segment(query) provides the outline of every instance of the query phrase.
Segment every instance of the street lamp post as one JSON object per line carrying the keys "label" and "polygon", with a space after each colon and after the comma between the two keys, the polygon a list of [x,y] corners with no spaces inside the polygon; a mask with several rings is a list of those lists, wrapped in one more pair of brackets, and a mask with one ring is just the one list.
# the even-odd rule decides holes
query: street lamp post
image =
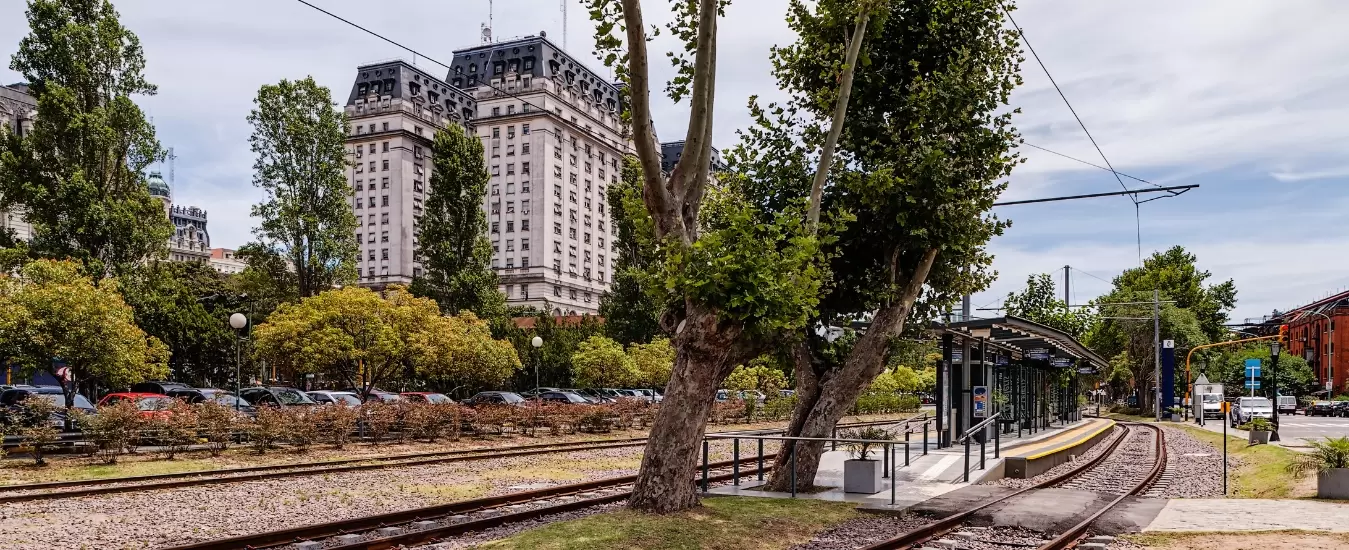
{"label": "street lamp post", "polygon": [[[540,388],[540,378],[539,373],[540,371],[541,357],[536,356],[536,384],[535,389]],[[531,341],[531,345],[536,349],[536,354],[543,344],[543,339],[539,336],[534,336]]]}
{"label": "street lamp post", "polygon": [[236,368],[235,393],[234,400],[237,413],[240,407],[241,373],[241,350],[242,332],[244,328],[248,326],[248,319],[243,313],[233,313],[229,319],[230,326],[236,330]]}
{"label": "street lamp post", "polygon": [[1270,390],[1272,405],[1273,430],[1270,436],[1270,440],[1275,442],[1280,441],[1279,432],[1278,399],[1277,372],[1277,368],[1280,351],[1280,343],[1277,339],[1270,342],[1271,367],[1270,370]]}

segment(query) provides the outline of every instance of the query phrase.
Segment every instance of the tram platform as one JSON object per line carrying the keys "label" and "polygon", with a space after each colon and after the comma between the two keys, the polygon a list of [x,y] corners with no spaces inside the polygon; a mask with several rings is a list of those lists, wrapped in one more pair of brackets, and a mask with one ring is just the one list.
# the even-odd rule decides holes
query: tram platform
{"label": "tram platform", "polygon": [[[842,488],[844,463],[849,457],[846,451],[826,451],[822,457],[815,484],[828,489],[810,493],[797,493],[794,497],[858,503],[862,508],[884,510],[901,510],[969,485],[1004,477],[1008,459],[1032,457],[1032,462],[1082,449],[1085,441],[1108,431],[1114,421],[1092,418],[1044,428],[1033,434],[1024,431],[1019,438],[1015,432],[1001,435],[1001,458],[993,458],[993,442],[989,440],[981,469],[979,448],[977,444],[971,447],[969,481],[965,481],[965,447],[961,445],[939,449],[931,448],[924,455],[921,435],[910,440],[908,463],[906,467],[903,446],[897,446],[893,478],[885,478],[882,490],[875,494],[845,493]],[[757,497],[793,498],[791,493],[764,491],[757,488],[763,483],[752,478],[733,485],[710,488],[709,494]],[[935,442],[935,435],[929,434],[929,440]]]}

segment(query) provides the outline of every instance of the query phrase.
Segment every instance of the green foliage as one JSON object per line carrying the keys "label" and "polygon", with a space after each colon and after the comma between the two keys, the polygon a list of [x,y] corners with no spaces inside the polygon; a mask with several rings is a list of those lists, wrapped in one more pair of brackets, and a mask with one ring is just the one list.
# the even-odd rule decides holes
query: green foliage
{"label": "green foliage", "polygon": [[[84,275],[80,265],[69,261],[38,260],[28,264],[16,275],[0,274],[0,356],[9,357],[24,373],[45,372],[54,374],[54,358],[60,358],[66,364],[75,383],[94,382],[104,387],[119,388],[148,379],[161,379],[167,376],[168,351],[165,345],[136,326],[132,309],[124,303],[114,279],[92,280]],[[67,407],[73,406],[75,384],[68,383],[64,385]]]}
{"label": "green foliage", "polygon": [[30,33],[21,40],[9,66],[27,80],[38,105],[32,131],[23,137],[7,132],[0,136],[0,210],[19,206],[35,231],[28,248],[35,257],[73,258],[87,264],[90,274],[116,273],[163,252],[172,230],[162,202],[148,194],[146,170],[165,156],[152,127],[132,97],[154,95],[157,88],[144,79],[145,61],[137,36],[122,26],[112,4],[104,0],[29,0],[27,14]]}
{"label": "green foliage", "polygon": [[368,392],[381,383],[394,381],[411,372],[444,379],[465,380],[486,384],[498,383],[520,363],[507,343],[492,340],[487,325],[467,311],[458,317],[441,317],[434,301],[416,297],[396,286],[385,290],[382,296],[364,288],[351,287],[324,292],[294,304],[285,304],[254,330],[256,355],[295,374],[317,373]]}
{"label": "green foliage", "polygon": [[1071,310],[1064,301],[1056,298],[1055,286],[1049,274],[1029,275],[1025,288],[1019,293],[1009,293],[1004,303],[1005,312],[1009,315],[1017,316],[1061,331],[1077,339],[1081,339],[1096,320],[1088,309]]}
{"label": "green foliage", "polygon": [[44,398],[32,397],[22,400],[19,409],[19,413],[24,419],[19,430],[21,444],[31,449],[36,465],[41,466],[46,465],[43,453],[59,441],[60,430],[52,423],[51,418],[58,408],[50,401]]}
{"label": "green foliage", "polygon": [[[254,130],[250,138],[251,151],[256,155],[253,183],[265,192],[265,200],[252,208],[252,215],[261,224],[254,229],[258,254],[274,255],[289,263],[295,277],[272,280],[276,284],[295,283],[294,290],[282,289],[276,293],[302,298],[311,297],[339,283],[355,281],[358,249],[356,230],[361,227],[348,202],[352,189],[346,178],[345,115],[333,108],[331,92],[308,77],[298,81],[282,80],[274,85],[262,85],[255,99],[255,107],[247,117]],[[274,269],[278,261],[272,260],[265,265]]]}
{"label": "green foliage", "polygon": [[609,338],[596,335],[581,343],[572,358],[573,384],[584,387],[626,387],[634,384],[639,377],[629,357],[625,354],[622,345]]}
{"label": "green foliage", "polygon": [[871,392],[859,396],[853,410],[853,414],[875,414],[913,412],[919,411],[921,402],[917,397],[896,395],[892,393],[881,393]]}
{"label": "green foliage", "polygon": [[[582,316],[579,322],[561,321],[546,312],[533,312],[533,328],[524,329],[511,322],[497,328],[496,336],[511,342],[526,368],[517,372],[512,386],[521,389],[529,389],[538,385],[564,387],[571,386],[572,358],[581,343],[594,336],[603,334],[603,326],[593,316]],[[537,335],[543,339],[543,347],[538,349],[532,348],[531,339]],[[539,385],[535,381],[534,366],[539,365]]]}
{"label": "green foliage", "polygon": [[839,439],[858,440],[841,444],[854,460],[869,460],[871,453],[878,449],[884,449],[883,444],[875,441],[890,441],[895,438],[888,430],[873,426],[844,430],[837,435]]}
{"label": "green foliage", "polygon": [[674,349],[667,338],[659,337],[647,344],[637,343],[631,344],[627,351],[636,375],[634,385],[646,388],[661,388],[665,387],[671,376],[676,357]]}
{"label": "green foliage", "polygon": [[1295,476],[1300,477],[1312,471],[1323,472],[1332,469],[1338,469],[1349,468],[1349,437],[1332,438],[1328,437],[1321,441],[1307,440],[1313,449],[1307,453],[1300,453],[1295,460],[1286,466],[1287,470]]}
{"label": "green foliage", "polygon": [[1211,276],[1211,272],[1198,270],[1196,256],[1178,245],[1163,252],[1156,252],[1144,261],[1143,267],[1127,270],[1113,280],[1116,289],[1148,290],[1159,289],[1165,300],[1175,300],[1175,307],[1192,311],[1208,341],[1219,341],[1230,331],[1222,325],[1228,321],[1227,313],[1236,305],[1236,289],[1233,281],[1229,280],[1216,284],[1204,284]]}
{"label": "green foliage", "polygon": [[728,390],[734,391],[757,390],[769,396],[774,396],[787,386],[787,381],[782,371],[764,364],[752,364],[748,366],[737,366],[725,380],[722,386]]}
{"label": "green foliage", "polygon": [[1253,342],[1243,346],[1199,351],[1196,355],[1208,351],[1204,372],[1211,382],[1224,384],[1224,389],[1228,396],[1236,397],[1248,394],[1243,385],[1246,379],[1245,362],[1249,359],[1259,359],[1262,364],[1263,387],[1268,389],[1274,382],[1281,394],[1300,396],[1321,389],[1317,384],[1317,379],[1310,366],[1302,356],[1282,351],[1277,369],[1272,367],[1268,342]]}
{"label": "green foliage", "polygon": [[609,205],[613,239],[617,252],[613,261],[613,275],[610,290],[601,297],[598,314],[606,319],[604,327],[606,335],[626,345],[650,341],[661,332],[658,319],[662,304],[661,289],[649,272],[653,264],[652,254],[655,249],[653,222],[642,201],[642,186],[641,169],[635,157],[627,156],[624,160],[622,175],[618,182],[608,188],[606,199]]}
{"label": "green foliage", "polygon": [[454,314],[468,309],[484,319],[505,315],[505,299],[497,288],[498,279],[490,264],[492,255],[491,244],[487,235],[488,223],[482,206],[490,176],[485,163],[482,143],[478,137],[469,135],[458,125],[452,124],[436,133],[430,152],[432,164],[424,215],[419,229],[417,254],[423,259],[426,274],[414,281],[411,289],[414,294],[433,298],[445,313]]}
{"label": "green foliage", "polygon": [[1273,431],[1273,423],[1266,419],[1261,417],[1253,417],[1249,422],[1239,425],[1238,429],[1250,431]]}
{"label": "green foliage", "polygon": [[905,366],[898,366],[884,371],[874,379],[868,391],[884,393],[896,393],[900,392],[909,393],[920,391],[926,389],[923,378],[919,373]]}
{"label": "green foliage", "polygon": [[122,293],[135,315],[136,324],[148,333],[166,344],[169,352],[170,379],[196,383],[200,385],[221,384],[234,378],[236,336],[226,321],[232,313],[245,311],[227,277],[205,264],[190,262],[153,262],[132,270],[120,279]]}

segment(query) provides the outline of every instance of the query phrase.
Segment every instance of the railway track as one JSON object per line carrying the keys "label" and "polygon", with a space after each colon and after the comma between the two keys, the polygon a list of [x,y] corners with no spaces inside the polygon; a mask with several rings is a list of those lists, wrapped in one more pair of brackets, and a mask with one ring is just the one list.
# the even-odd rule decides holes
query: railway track
{"label": "railway track", "polygon": [[[286,548],[293,550],[374,550],[404,547],[545,516],[623,501],[627,499],[636,475],[618,477],[469,500],[453,503],[339,521],[171,547],[166,550],[217,550]],[[709,482],[720,482],[757,474],[759,469],[743,458],[738,473],[732,472],[733,460],[708,464],[711,470],[723,472],[708,476]],[[776,456],[769,453],[765,460]]]}
{"label": "railway track", "polygon": [[[1116,496],[1077,524],[1047,542],[1038,545],[1037,550],[1066,550],[1075,547],[1095,521],[1129,496],[1140,494],[1157,481],[1165,469],[1166,460],[1164,432],[1158,427],[1147,424],[1120,423],[1120,429],[1124,431],[1111,442],[1106,450],[1094,458],[1068,471],[1036,484],[987,501],[958,513],[916,528],[891,539],[867,546],[863,550],[895,550],[921,548],[923,544],[957,530],[975,513],[1033,490],[1058,487],[1109,493]],[[983,541],[997,546],[997,541]],[[1007,546],[1027,546],[1020,543]]]}
{"label": "railway track", "polygon": [[[532,444],[504,447],[435,451],[295,464],[246,467],[163,474],[8,485],[0,486],[0,499],[0,504],[211,485],[401,467],[471,461],[568,452],[644,446],[647,438],[635,437],[611,440]],[[872,421],[843,425],[839,428],[895,424],[901,421]],[[727,432],[748,434],[779,433],[780,429]]]}

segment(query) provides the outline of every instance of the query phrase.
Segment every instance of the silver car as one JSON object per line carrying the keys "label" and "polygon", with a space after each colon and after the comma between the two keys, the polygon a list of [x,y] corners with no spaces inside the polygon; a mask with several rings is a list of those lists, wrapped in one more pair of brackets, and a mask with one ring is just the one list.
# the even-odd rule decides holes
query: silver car
{"label": "silver car", "polygon": [[1239,397],[1231,408],[1229,419],[1231,427],[1236,427],[1241,424],[1249,422],[1254,418],[1273,419],[1273,404],[1268,398],[1260,397]]}

